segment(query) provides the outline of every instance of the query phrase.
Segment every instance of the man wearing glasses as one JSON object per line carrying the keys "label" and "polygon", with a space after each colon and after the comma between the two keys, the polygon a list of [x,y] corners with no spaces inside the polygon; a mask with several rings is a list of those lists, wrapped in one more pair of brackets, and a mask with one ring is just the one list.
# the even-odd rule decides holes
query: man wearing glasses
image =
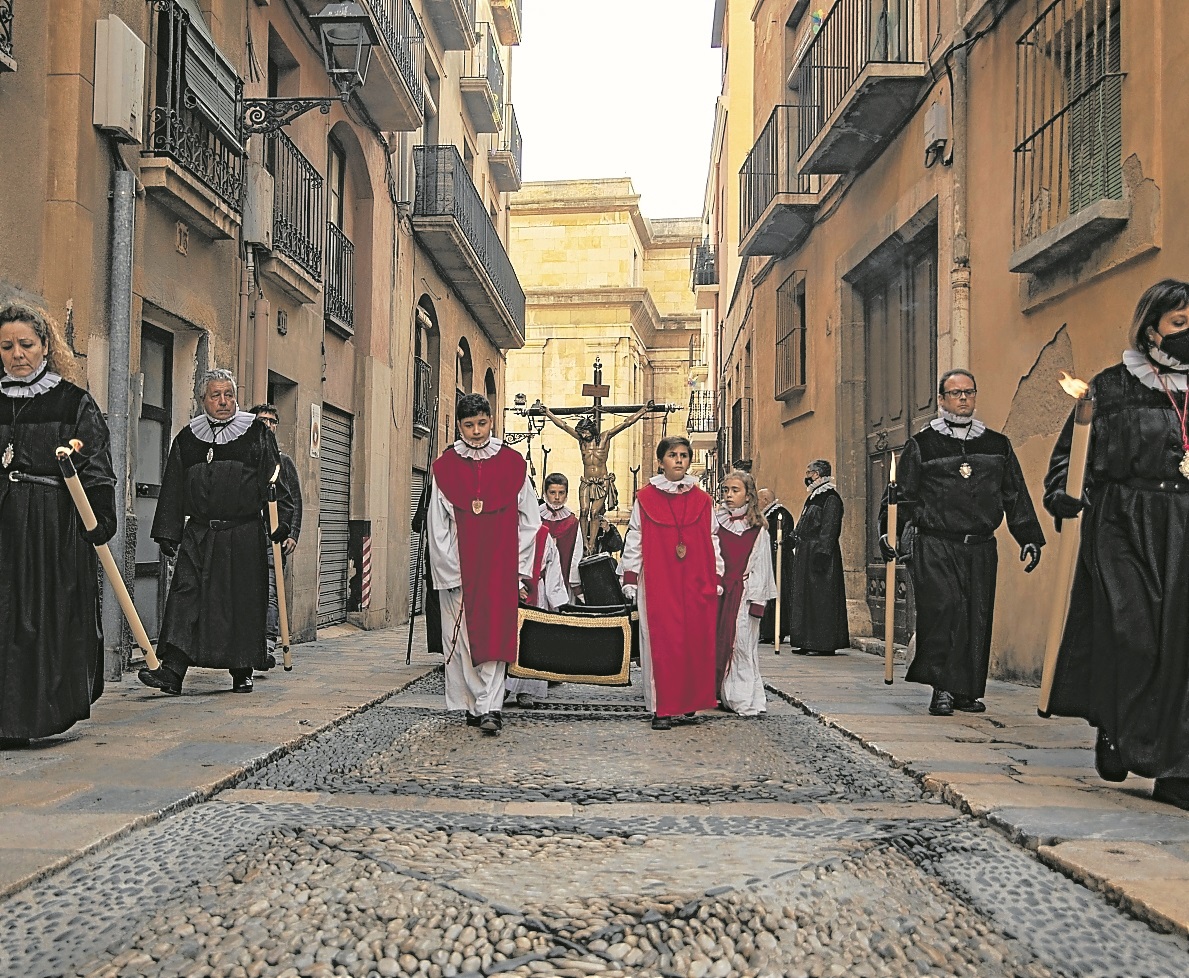
{"label": "man wearing glasses", "polygon": [[[1006,516],[1008,529],[1021,548],[1020,557],[1028,574],[1037,566],[1045,540],[1010,440],[974,417],[977,391],[973,374],[960,368],[944,373],[939,382],[939,416],[907,442],[897,465],[898,537],[899,553],[909,565],[916,605],[917,623],[916,653],[905,679],[934,687],[928,712],[935,716],[951,716],[955,710],[979,714],[987,709],[983,701],[989,660],[997,567],[995,532]],[[897,557],[884,535],[880,542],[885,560]],[[886,531],[887,499],[880,513],[881,533]]]}
{"label": "man wearing glasses", "polygon": [[[282,451],[280,457],[281,472],[278,481],[278,500],[289,497],[293,514],[288,537],[281,544],[282,560],[286,561],[296,548],[301,529],[303,507],[298,472],[293,459]],[[267,549],[267,560],[269,572],[269,597],[266,624],[266,635],[267,649],[266,668],[271,669],[276,665],[275,651],[279,638],[279,612],[276,585],[276,573],[273,564],[273,551],[271,545]],[[274,404],[266,403],[253,406],[250,411],[276,434],[279,426],[279,412]]]}

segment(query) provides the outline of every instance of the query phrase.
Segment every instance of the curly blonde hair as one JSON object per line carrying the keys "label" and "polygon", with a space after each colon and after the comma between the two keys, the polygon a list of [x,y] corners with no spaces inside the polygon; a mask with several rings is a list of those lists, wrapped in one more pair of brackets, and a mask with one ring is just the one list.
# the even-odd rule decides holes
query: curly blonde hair
{"label": "curly blonde hair", "polygon": [[11,322],[23,322],[30,326],[46,347],[46,358],[50,369],[71,383],[79,384],[80,380],[73,352],[66,341],[62,329],[53,317],[28,305],[17,303],[10,303],[0,308],[0,327]]}
{"label": "curly blonde hair", "polygon": [[751,473],[740,470],[732,470],[722,480],[722,485],[731,480],[739,481],[743,485],[746,495],[746,522],[749,527],[767,528],[767,521],[763,515],[759,502],[755,480]]}

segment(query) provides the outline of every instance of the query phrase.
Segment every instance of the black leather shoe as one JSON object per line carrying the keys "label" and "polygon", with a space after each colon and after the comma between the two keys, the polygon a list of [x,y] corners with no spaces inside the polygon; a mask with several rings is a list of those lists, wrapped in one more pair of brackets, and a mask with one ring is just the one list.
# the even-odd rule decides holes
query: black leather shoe
{"label": "black leather shoe", "polygon": [[251,674],[244,676],[238,676],[233,678],[233,682],[232,691],[236,693],[251,693],[254,687],[254,683]]}
{"label": "black leather shoe", "polygon": [[515,701],[515,705],[522,709],[535,709],[537,704],[532,694],[524,692],[521,692],[516,695]]}
{"label": "black leather shoe", "polygon": [[672,719],[668,717],[655,716],[651,723],[651,728],[654,730],[670,730],[672,727]]}
{"label": "black leather shoe", "polygon": [[953,699],[953,709],[963,712],[970,713],[982,713],[986,711],[986,705],[980,700],[958,694],[954,694]]}
{"label": "black leather shoe", "polygon": [[701,718],[694,713],[686,713],[686,714],[673,717],[672,722],[677,725],[695,725],[701,723]]}
{"label": "black leather shoe", "polygon": [[801,654],[816,657],[826,657],[835,655],[835,650],[821,650],[808,649],[802,650]]}
{"label": "black leather shoe", "polygon": [[934,689],[928,712],[934,716],[952,716],[954,711],[954,697],[950,692],[938,689]]}
{"label": "black leather shoe", "polygon": [[270,651],[266,653],[265,665],[264,666],[264,671],[268,671],[276,667],[277,661],[274,653]]}
{"label": "black leather shoe", "polygon": [[1180,777],[1155,778],[1155,783],[1152,795],[1153,800],[1169,804],[1182,809],[1189,810],[1189,778]]}
{"label": "black leather shoe", "polygon": [[1104,781],[1113,782],[1121,782],[1127,779],[1128,771],[1113,740],[1104,731],[1098,730],[1095,751],[1095,767],[1098,774]]}
{"label": "black leather shoe", "polygon": [[467,727],[478,727],[480,724],[480,716],[467,712],[465,720]]}
{"label": "black leather shoe", "polygon": [[478,726],[483,733],[490,736],[496,736],[499,734],[502,724],[495,713],[486,713],[480,718]]}
{"label": "black leather shoe", "polygon": [[170,675],[166,673],[160,668],[153,670],[144,667],[138,671],[138,679],[146,686],[160,690],[167,694],[176,696],[181,694],[181,685]]}

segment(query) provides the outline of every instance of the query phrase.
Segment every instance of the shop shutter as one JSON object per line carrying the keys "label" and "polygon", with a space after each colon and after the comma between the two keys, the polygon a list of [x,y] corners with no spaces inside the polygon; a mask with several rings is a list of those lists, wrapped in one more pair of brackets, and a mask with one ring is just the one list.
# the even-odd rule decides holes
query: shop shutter
{"label": "shop shutter", "polygon": [[[419,614],[423,611],[424,601],[424,584],[417,585],[418,556],[422,538],[422,534],[412,529],[410,540],[409,565],[409,593],[411,614]],[[410,514],[416,514],[421,499],[421,495],[427,483],[427,474],[424,470],[412,469],[410,495]]]}
{"label": "shop shutter", "polygon": [[319,525],[319,589],[317,623],[319,628],[346,621],[348,594],[349,510],[350,463],[352,433],[352,417],[324,405],[322,415],[320,450]]}

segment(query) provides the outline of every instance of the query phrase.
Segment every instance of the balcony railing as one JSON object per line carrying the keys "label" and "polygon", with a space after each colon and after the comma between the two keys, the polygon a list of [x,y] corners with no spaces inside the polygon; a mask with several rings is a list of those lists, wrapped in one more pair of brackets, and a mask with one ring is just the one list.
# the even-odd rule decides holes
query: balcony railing
{"label": "balcony railing", "polygon": [[741,253],[745,255],[778,254],[790,247],[809,228],[821,188],[821,176],[800,172],[795,140],[798,129],[812,110],[799,105],[779,105],[774,108],[740,170],[740,229]]}
{"label": "balcony railing", "polygon": [[699,432],[718,432],[715,398],[715,392],[710,390],[695,390],[691,392],[688,411],[687,430],[692,433]]}
{"label": "balcony railing", "polygon": [[701,286],[712,286],[718,284],[718,275],[715,250],[707,241],[691,246],[691,288],[695,289]]}
{"label": "balcony railing", "polygon": [[266,161],[274,179],[273,230],[273,250],[287,256],[315,279],[320,279],[322,271],[324,217],[323,212],[323,178],[311,162],[282,130],[267,136]]}
{"label": "balcony railing", "polygon": [[164,46],[159,50],[155,105],[149,115],[146,155],[171,158],[237,212],[241,211],[244,187],[243,168],[243,140],[237,109],[242,97],[243,83],[200,30],[190,24],[190,14],[177,2],[159,4]]}
{"label": "balcony railing", "polygon": [[12,69],[14,63],[13,59],[14,53],[12,28],[13,22],[13,5],[16,0],[0,0],[0,72]]}
{"label": "balcony railing", "polygon": [[422,80],[424,72],[424,30],[409,0],[366,0],[379,27],[379,32],[413,97],[419,113],[424,114],[424,102],[425,96]]}
{"label": "balcony railing", "polygon": [[884,140],[902,125],[925,73],[923,45],[918,34],[918,0],[837,0],[809,45],[790,86],[800,93],[800,102],[810,110],[802,113],[798,121],[797,156],[804,159],[837,110],[850,100],[864,99],[890,81],[889,91],[896,105],[867,105],[859,124],[837,119],[840,139],[839,147],[817,147],[811,167],[814,172],[846,172],[863,164],[865,156],[878,149]]}
{"label": "balcony railing", "polygon": [[[504,246],[457,149],[453,145],[415,146],[416,186],[413,215],[415,227],[424,234],[436,232],[439,218],[449,218],[457,228],[503,308],[490,310],[499,314],[516,347],[522,346],[525,315],[525,295]],[[460,255],[455,241],[435,240],[436,258],[482,323],[487,318],[485,297],[471,288],[476,285],[485,292],[484,283],[478,282],[470,269],[471,254]]]}
{"label": "balcony railing", "polygon": [[498,37],[503,44],[510,46],[519,45],[522,34],[522,0],[491,0],[491,11]]}
{"label": "balcony railing", "polygon": [[510,103],[505,106],[504,117],[504,127],[500,137],[498,149],[494,148],[489,152],[489,162],[494,182],[502,192],[514,192],[520,189],[521,183],[523,147],[521,134],[514,108]]}
{"label": "balcony railing", "polygon": [[514,106],[510,103],[505,106],[505,123],[500,142],[500,150],[512,154],[518,173],[522,171],[522,164],[523,148],[522,137],[515,111]]}
{"label": "balcony railing", "polygon": [[432,377],[430,364],[419,357],[415,357],[414,361],[413,394],[413,424],[415,432],[425,435],[429,433],[432,422]]}
{"label": "balcony railing", "polygon": [[496,132],[502,127],[501,112],[504,102],[505,71],[500,58],[499,42],[491,23],[482,22],[478,25],[475,47],[464,53],[464,63],[460,78],[460,84],[464,101],[477,132]]}
{"label": "balcony railing", "polygon": [[474,43],[477,0],[424,0],[422,7],[423,15],[433,26],[436,35],[444,50],[468,50]]}
{"label": "balcony railing", "polygon": [[326,250],[326,270],[324,294],[324,312],[326,321],[348,335],[354,333],[354,296],[355,274],[354,246],[348,237],[333,223],[328,222],[326,226],[327,241]]}

